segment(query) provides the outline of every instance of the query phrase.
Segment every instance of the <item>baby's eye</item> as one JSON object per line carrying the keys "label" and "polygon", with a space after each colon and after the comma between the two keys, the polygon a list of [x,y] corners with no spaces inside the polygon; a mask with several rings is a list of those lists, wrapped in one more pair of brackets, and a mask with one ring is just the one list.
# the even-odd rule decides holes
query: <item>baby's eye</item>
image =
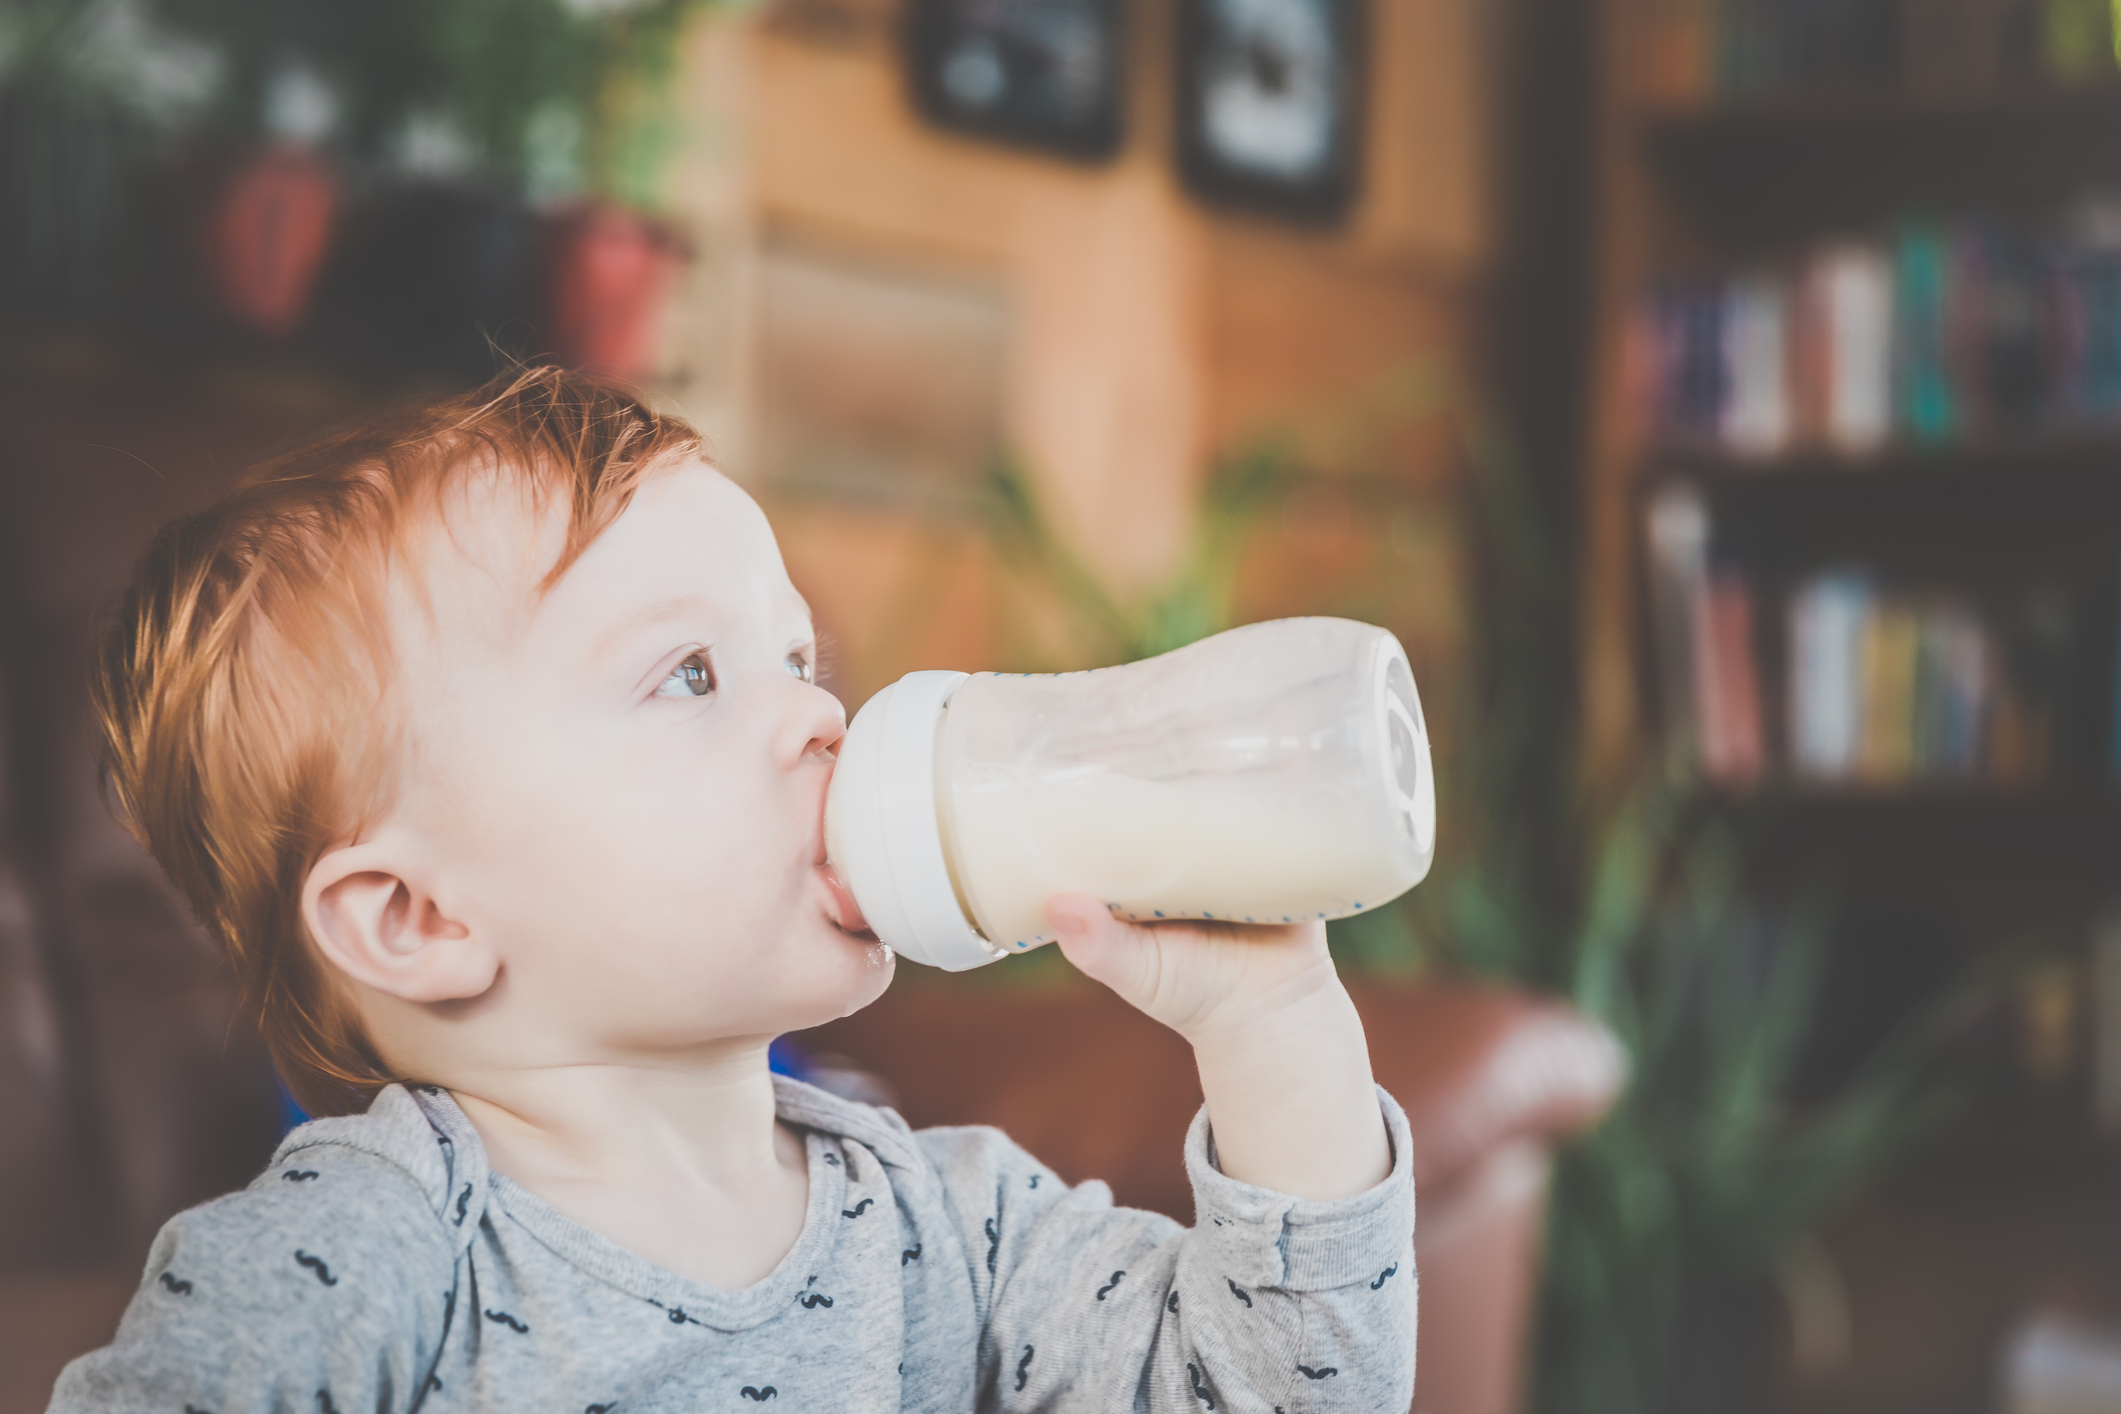
{"label": "baby's eye", "polygon": [[697,698],[711,694],[715,690],[716,682],[712,667],[706,653],[693,653],[675,667],[657,688],[654,695],[662,697]]}
{"label": "baby's eye", "polygon": [[813,661],[802,652],[793,652],[785,660],[786,667],[790,675],[805,683],[813,683],[815,679],[815,671]]}

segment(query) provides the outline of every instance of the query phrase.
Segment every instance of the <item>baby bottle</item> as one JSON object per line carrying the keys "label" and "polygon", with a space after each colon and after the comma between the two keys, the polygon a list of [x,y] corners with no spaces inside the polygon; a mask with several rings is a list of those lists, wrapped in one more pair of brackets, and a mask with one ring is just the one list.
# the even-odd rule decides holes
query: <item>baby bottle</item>
{"label": "baby bottle", "polygon": [[1136,664],[1057,675],[912,672],[865,703],[845,735],[825,811],[828,855],[878,937],[911,960],[962,971],[1052,940],[1043,906],[1056,894],[1089,892],[1126,919],[1207,919],[1267,923],[1344,917],[1388,902],[1425,877],[1435,850],[1435,796],[1426,731],[1408,660],[1396,637],[1380,627],[1334,618],[1292,618],[1240,627]]}

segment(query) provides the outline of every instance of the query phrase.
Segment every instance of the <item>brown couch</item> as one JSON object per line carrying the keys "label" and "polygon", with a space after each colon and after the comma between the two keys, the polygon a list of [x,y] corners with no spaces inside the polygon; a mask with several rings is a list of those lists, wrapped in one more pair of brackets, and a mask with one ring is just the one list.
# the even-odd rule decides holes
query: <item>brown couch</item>
{"label": "brown couch", "polygon": [[[155,524],[206,497],[276,437],[340,411],[295,387],[234,395],[212,383],[117,381],[16,368],[0,379],[0,1414],[40,1410],[63,1363],[109,1338],[157,1226],[176,1210],[244,1184],[264,1161],[278,1132],[275,1090],[255,1040],[233,1024],[230,980],[149,861],[106,817],[97,795],[83,723],[83,674],[92,613],[116,590]],[[1500,1414],[1513,1407],[1551,1143],[1599,1114],[1619,1085],[1619,1057],[1609,1038],[1562,1009],[1498,991],[1430,986],[1360,994],[1379,1077],[1409,1109],[1416,1137],[1422,1299],[1420,1408],[1440,1414]],[[997,1122],[1069,1178],[1106,1177],[1121,1201],[1190,1217],[1178,1143],[1199,1096],[1184,1044],[1093,988],[1022,989],[1001,978],[908,977],[878,1006],[810,1038],[886,1077],[912,1122]]]}

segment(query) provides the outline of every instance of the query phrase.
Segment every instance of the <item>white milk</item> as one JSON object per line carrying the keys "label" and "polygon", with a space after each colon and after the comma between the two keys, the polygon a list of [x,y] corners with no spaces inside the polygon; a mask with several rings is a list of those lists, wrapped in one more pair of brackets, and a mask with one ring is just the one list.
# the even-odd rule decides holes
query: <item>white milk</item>
{"label": "white milk", "polygon": [[1092,771],[1064,780],[939,787],[944,830],[956,880],[982,933],[994,942],[1019,950],[1052,940],[1043,905],[1058,894],[1087,891],[1130,919],[1211,918],[1266,924],[1346,916],[1397,890],[1385,848],[1393,822],[1350,802],[1315,793],[1301,800],[1217,780],[1187,787]]}

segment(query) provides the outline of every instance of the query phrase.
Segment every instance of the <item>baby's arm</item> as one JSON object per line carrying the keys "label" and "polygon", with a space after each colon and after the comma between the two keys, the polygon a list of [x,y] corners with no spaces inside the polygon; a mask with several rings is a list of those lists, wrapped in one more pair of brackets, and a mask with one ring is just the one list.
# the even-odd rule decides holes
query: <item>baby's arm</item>
{"label": "baby's arm", "polygon": [[151,1251],[141,1288],[126,1312],[113,1343],[68,1365],[54,1392],[51,1414],[178,1414],[183,1411],[299,1410],[306,1414],[417,1410],[453,1316],[456,1258],[423,1192],[410,1176],[382,1159],[337,1144],[296,1149],[248,1189],[181,1214],[162,1229]]}
{"label": "baby's arm", "polygon": [[1382,1181],[1392,1163],[1360,1019],[1333,966],[1321,923],[1282,926],[1176,923],[1142,926],[1116,920],[1092,898],[1072,894],[1049,905],[1063,951],[1078,968],[1190,1041],[1194,1050],[1221,1171],[1242,1182],[1307,1200],[1330,1200],[1361,1192]]}
{"label": "baby's arm", "polygon": [[1385,1414],[1408,1408],[1413,1389],[1416,1285],[1411,1241],[1413,1194],[1404,1116],[1386,1096],[1372,1091],[1395,1161],[1384,1181],[1360,1195],[1313,1203],[1238,1182],[1215,1167],[1204,1113],[1186,1138],[1186,1159],[1196,1198],[1197,1225],[1190,1231],[1159,1215],[1112,1207],[1106,1185],[1094,1182],[1070,1189],[994,1130],[925,1130],[917,1137],[947,1186],[982,1312],[979,1410],[1094,1414],[1272,1410]]}
{"label": "baby's arm", "polygon": [[1050,906],[1065,950],[1078,967],[1193,1043],[1207,1105],[1186,1141],[1198,1217],[1190,1232],[1147,1214],[1112,1209],[1102,1184],[1061,1191],[990,1156],[993,1197],[961,1215],[989,1261],[983,1409],[1404,1411],[1413,1397],[1415,1289],[1410,1142],[1403,1113],[1373,1084],[1360,1020],[1327,955],[1323,928],[1119,923],[1094,899],[1071,896]]}

